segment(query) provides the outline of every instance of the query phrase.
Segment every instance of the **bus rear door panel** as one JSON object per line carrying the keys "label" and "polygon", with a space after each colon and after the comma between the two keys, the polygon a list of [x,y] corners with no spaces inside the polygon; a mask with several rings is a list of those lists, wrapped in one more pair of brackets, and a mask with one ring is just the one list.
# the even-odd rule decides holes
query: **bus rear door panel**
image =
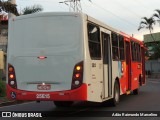
{"label": "bus rear door panel", "polygon": [[90,97],[89,101],[102,102],[102,87],[103,83],[102,85],[103,68],[102,64],[101,47],[100,34],[100,30],[99,26],[92,23],[87,22],[89,23],[87,24],[88,36],[88,45],[89,55],[90,57],[86,59],[90,61],[90,66],[89,64],[90,70],[90,82],[89,87],[90,87],[88,92]]}

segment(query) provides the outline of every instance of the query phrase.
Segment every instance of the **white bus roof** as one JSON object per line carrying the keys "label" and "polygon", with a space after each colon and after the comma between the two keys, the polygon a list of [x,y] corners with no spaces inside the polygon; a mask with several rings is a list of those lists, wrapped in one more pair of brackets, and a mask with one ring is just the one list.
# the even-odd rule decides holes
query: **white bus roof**
{"label": "white bus roof", "polygon": [[[84,13],[70,12],[40,12],[42,13],[37,13],[26,15],[19,16],[15,18],[12,19],[17,20],[18,20],[30,18],[39,17],[45,17],[54,15],[55,17],[55,15],[59,16],[63,15],[64,17],[64,15],[69,16],[82,16],[87,20],[96,24],[104,28],[114,32],[120,34],[124,35],[124,33],[119,30],[118,30],[114,28],[113,28],[105,23],[102,22]],[[130,37],[130,35],[125,34],[126,37]]]}

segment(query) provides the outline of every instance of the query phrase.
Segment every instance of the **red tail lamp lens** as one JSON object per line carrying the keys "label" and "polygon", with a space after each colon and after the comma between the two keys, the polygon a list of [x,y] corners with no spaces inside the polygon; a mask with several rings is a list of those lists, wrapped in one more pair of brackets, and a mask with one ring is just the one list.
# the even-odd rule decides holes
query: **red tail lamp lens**
{"label": "red tail lamp lens", "polygon": [[14,77],[15,79],[14,74],[10,74],[9,77],[10,79],[14,79]]}
{"label": "red tail lamp lens", "polygon": [[13,72],[14,71],[13,67],[9,67],[9,72]]}
{"label": "red tail lamp lens", "polygon": [[80,74],[78,73],[76,74],[75,75],[76,78],[80,78]]}

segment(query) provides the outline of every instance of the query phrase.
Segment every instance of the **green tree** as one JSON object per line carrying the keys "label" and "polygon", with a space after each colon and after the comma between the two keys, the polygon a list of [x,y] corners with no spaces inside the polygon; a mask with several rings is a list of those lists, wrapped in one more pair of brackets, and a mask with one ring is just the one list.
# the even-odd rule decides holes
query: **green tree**
{"label": "green tree", "polygon": [[154,10],[157,12],[153,14],[153,17],[155,17],[159,19],[160,19],[160,10],[158,9]]}
{"label": "green tree", "polygon": [[34,6],[26,7],[22,10],[22,15],[30,14],[38,12],[43,11],[43,9],[41,5],[32,5]]}
{"label": "green tree", "polygon": [[139,28],[138,26],[138,31],[144,28],[149,30],[151,36],[153,40],[154,42],[155,40],[152,33],[153,27],[155,24],[156,23],[154,18],[153,17],[147,18],[148,17],[143,17],[141,22],[140,23]]}
{"label": "green tree", "polygon": [[[153,27],[156,23],[155,16],[159,17],[158,16],[158,13],[157,15],[153,15],[153,16],[149,18],[145,17],[143,17],[141,22],[140,23],[138,30],[138,31],[145,28],[146,29],[148,29],[150,33],[151,37],[153,41],[152,43],[154,43],[152,45],[154,53],[154,55],[150,56],[146,56],[151,58],[148,59],[156,59],[160,58],[160,52],[159,54],[160,48],[160,43],[156,41],[152,33]],[[150,46],[146,44],[146,47],[148,47]]]}
{"label": "green tree", "polygon": [[22,13],[19,13],[17,9],[17,5],[13,4],[8,1],[6,1],[0,0],[0,12],[12,13],[17,16],[22,15],[30,14],[42,11],[43,9],[41,5],[35,5],[27,7],[25,7],[22,11]]}
{"label": "green tree", "polygon": [[160,10],[158,9],[155,10],[156,13],[153,14],[153,17],[157,19],[156,21],[159,22],[160,25]]}
{"label": "green tree", "polygon": [[4,11],[4,12],[8,13],[12,13],[16,15],[16,16],[20,14],[18,13],[17,9],[17,5],[12,4],[8,1],[4,1],[0,0],[0,12]]}

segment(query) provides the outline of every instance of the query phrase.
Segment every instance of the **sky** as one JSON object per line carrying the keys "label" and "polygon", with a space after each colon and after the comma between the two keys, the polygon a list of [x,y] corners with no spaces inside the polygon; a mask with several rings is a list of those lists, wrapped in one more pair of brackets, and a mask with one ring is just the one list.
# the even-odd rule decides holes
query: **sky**
{"label": "sky", "polygon": [[[140,23],[142,19],[142,17],[150,17],[155,13],[154,9],[160,9],[160,0],[81,0],[82,12],[87,14],[93,17],[110,26],[127,34],[132,36],[132,35],[136,38],[140,40],[143,40],[143,35],[145,34],[149,34],[149,30],[143,29],[139,31],[137,30]],[[41,12],[68,12],[70,7],[65,4],[61,3],[58,2],[60,2],[67,1],[65,0],[16,0],[16,3],[19,11],[23,10],[23,8],[27,6],[31,6],[37,4],[42,6],[44,10]],[[158,32],[160,32],[160,24],[157,23],[154,27],[153,33]]]}

